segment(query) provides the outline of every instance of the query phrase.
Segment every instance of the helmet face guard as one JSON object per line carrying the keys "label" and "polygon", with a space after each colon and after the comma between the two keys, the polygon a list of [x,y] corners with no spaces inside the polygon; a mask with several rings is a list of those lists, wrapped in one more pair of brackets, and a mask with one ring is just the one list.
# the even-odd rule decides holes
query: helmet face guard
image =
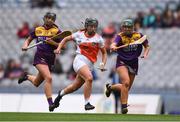
{"label": "helmet face guard", "polygon": [[97,27],[98,27],[98,20],[94,18],[86,18],[85,23],[85,25],[84,25],[86,29],[87,27],[93,25]]}
{"label": "helmet face guard", "polygon": [[133,33],[134,29],[134,24],[132,20],[130,19],[126,19],[128,20],[124,20],[121,24],[121,31],[126,35],[131,35]]}

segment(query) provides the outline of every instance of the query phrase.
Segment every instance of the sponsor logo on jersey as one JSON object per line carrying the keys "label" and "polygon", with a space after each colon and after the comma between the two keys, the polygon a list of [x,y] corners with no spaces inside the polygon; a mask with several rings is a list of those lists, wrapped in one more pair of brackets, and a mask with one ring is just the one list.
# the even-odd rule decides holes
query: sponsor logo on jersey
{"label": "sponsor logo on jersey", "polygon": [[94,42],[92,42],[92,46],[96,46],[96,43]]}

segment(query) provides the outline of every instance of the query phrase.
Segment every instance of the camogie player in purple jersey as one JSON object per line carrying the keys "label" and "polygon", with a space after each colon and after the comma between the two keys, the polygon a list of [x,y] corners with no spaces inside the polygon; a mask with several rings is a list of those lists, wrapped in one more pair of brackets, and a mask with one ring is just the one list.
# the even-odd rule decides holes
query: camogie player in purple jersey
{"label": "camogie player in purple jersey", "polygon": [[125,114],[128,112],[127,106],[128,100],[128,93],[132,85],[135,78],[135,75],[137,75],[138,69],[138,57],[140,56],[144,46],[144,52],[142,57],[140,58],[144,58],[146,59],[148,55],[150,47],[149,46],[147,38],[142,44],[139,44],[129,45],[123,48],[118,49],[117,47],[122,45],[131,43],[139,39],[143,36],[141,33],[137,32],[134,31],[134,24],[132,20],[131,19],[127,19],[123,21],[121,25],[121,31],[116,37],[114,41],[111,45],[111,50],[117,52],[118,56],[117,55],[116,68],[117,72],[120,78],[121,83],[113,85],[107,84],[106,85],[106,96],[109,97],[112,91],[118,91],[120,92],[121,110],[122,113]]}
{"label": "camogie player in purple jersey", "polygon": [[[49,111],[53,111],[52,106],[54,109],[53,105],[52,94],[52,82],[51,69],[54,64],[55,60],[55,55],[53,51],[56,49],[56,46],[53,46],[46,43],[41,43],[43,44],[37,45],[37,49],[34,58],[33,66],[34,65],[38,71],[38,73],[36,76],[25,73],[19,78],[18,83],[20,84],[24,81],[29,80],[33,85],[37,87],[44,81],[45,81],[44,88],[45,95],[46,95],[49,106]],[[54,24],[56,19],[56,14],[54,13],[47,12],[44,17],[43,20],[44,20],[44,24],[41,26],[37,27],[31,32],[29,37],[27,38],[22,47],[22,51],[26,51],[28,46],[34,38],[35,39],[37,44],[39,41],[43,41],[56,35],[61,32],[58,27],[58,26]],[[55,40],[55,42],[59,43],[62,40]]]}

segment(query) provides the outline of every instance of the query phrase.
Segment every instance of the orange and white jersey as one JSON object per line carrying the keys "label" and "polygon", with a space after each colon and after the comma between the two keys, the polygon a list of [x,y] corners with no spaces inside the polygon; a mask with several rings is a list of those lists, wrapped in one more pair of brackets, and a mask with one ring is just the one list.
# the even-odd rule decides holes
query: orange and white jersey
{"label": "orange and white jersey", "polygon": [[87,57],[90,61],[94,63],[95,62],[97,61],[97,57],[99,50],[99,49],[104,47],[104,41],[102,37],[96,33],[95,35],[91,37],[87,37],[87,35],[85,35],[85,31],[79,31],[77,32],[72,34],[72,37],[76,43],[77,47],[76,53],[77,52],[79,54],[81,54]]}

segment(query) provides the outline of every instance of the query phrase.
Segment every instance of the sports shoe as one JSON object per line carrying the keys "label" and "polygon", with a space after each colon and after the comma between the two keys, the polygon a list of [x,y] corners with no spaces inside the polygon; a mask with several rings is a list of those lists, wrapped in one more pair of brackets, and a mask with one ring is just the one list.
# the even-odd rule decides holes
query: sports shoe
{"label": "sports shoe", "polygon": [[122,108],[121,110],[122,114],[127,114],[128,111],[127,106],[126,108]]}
{"label": "sports shoe", "polygon": [[54,103],[54,104],[56,108],[59,107],[59,103],[62,98],[61,94],[60,96],[61,91],[59,91],[58,94],[59,95],[55,98]]}
{"label": "sports shoe", "polygon": [[55,99],[53,104],[49,106],[49,110],[50,112],[54,111],[55,108],[59,107],[60,104],[59,103],[62,98],[61,94],[60,96],[61,90],[60,92],[59,90],[58,95]]}
{"label": "sports shoe", "polygon": [[95,107],[88,102],[85,106],[85,110],[91,110],[95,108]]}
{"label": "sports shoe", "polygon": [[53,112],[56,107],[53,103],[52,105],[49,105],[49,111],[52,112]]}
{"label": "sports shoe", "polygon": [[109,83],[107,84],[106,85],[106,92],[105,90],[106,97],[109,97],[112,91],[111,89],[111,85]]}
{"label": "sports shoe", "polygon": [[24,72],[20,78],[18,80],[18,84],[20,84],[25,81],[28,80],[27,72]]}

